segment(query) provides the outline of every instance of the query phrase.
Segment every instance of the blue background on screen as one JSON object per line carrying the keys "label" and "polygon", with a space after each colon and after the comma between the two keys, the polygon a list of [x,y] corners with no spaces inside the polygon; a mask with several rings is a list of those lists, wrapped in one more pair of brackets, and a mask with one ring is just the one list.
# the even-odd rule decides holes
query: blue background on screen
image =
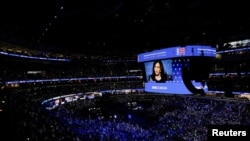
{"label": "blue background on screen", "polygon": [[[160,93],[165,94],[163,93],[168,94],[192,94],[186,87],[184,83],[182,81],[176,82],[169,81],[165,83],[157,83],[153,82],[145,83],[145,91],[148,92]],[[200,82],[196,82],[194,81],[192,82],[194,86],[198,89],[202,89],[202,87],[206,93],[207,90],[207,86],[206,86],[203,88],[201,84]]]}
{"label": "blue background on screen", "polygon": [[172,59],[178,57],[195,57],[199,56],[214,57],[216,56],[216,48],[210,46],[198,45],[191,45],[187,46],[183,46],[185,47],[180,46],[169,48],[168,48],[157,50],[150,52],[142,53],[138,55],[137,60],[139,62],[143,62],[155,60],[162,59]]}

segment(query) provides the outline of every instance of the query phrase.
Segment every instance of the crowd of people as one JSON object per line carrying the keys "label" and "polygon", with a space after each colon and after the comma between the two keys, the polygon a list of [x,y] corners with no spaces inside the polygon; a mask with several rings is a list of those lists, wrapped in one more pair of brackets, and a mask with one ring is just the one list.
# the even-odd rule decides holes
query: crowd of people
{"label": "crowd of people", "polygon": [[[168,140],[172,141],[179,140],[191,141],[198,140],[207,140],[208,128],[209,125],[250,125],[250,119],[249,102],[226,99],[211,98],[207,97],[191,96],[155,94],[144,93],[140,94],[136,93],[132,94],[120,94],[112,95],[108,94],[96,99],[90,99],[80,100],[64,104],[53,110],[46,110],[41,104],[41,100],[51,98],[54,90],[55,96],[60,95],[72,87],[64,86],[66,87],[45,88],[33,87],[21,89],[7,89],[2,92],[9,95],[11,102],[7,108],[8,122],[5,121],[8,127],[6,135],[9,139],[18,140],[56,140],[60,141],[67,140],[79,141],[84,140],[96,140],[100,141],[115,140],[146,140],[150,141],[154,140],[161,141]],[[136,102],[138,106],[143,107],[138,109],[126,107],[128,102]]]}

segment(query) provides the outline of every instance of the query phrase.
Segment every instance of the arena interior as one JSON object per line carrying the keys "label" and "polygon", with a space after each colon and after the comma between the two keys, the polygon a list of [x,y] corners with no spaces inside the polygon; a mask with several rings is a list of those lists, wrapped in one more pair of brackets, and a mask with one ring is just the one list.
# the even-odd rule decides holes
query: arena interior
{"label": "arena interior", "polygon": [[[1,141],[9,140],[18,141],[207,141],[210,127],[215,125],[228,126],[236,125],[249,128],[250,124],[250,54],[250,32],[248,26],[250,24],[246,17],[248,8],[246,4],[229,2],[220,4],[209,1],[190,0],[185,2],[168,0],[164,1],[149,0],[132,2],[123,0],[106,2],[99,0],[95,2],[78,1],[68,2],[63,0],[51,1],[46,0],[27,3],[13,0],[0,5],[0,14],[2,18],[0,26],[0,115]],[[210,45],[216,49],[216,57],[210,61],[211,66],[205,70],[196,66],[197,71],[192,74],[196,79],[205,84],[201,89],[206,89],[205,93],[180,94],[170,93],[156,93],[145,91],[146,78],[144,64],[138,62],[138,54],[155,50],[179,46],[184,48],[189,45]],[[210,9],[219,14],[214,15],[206,14]],[[201,70],[206,71],[206,75],[199,76]]]}

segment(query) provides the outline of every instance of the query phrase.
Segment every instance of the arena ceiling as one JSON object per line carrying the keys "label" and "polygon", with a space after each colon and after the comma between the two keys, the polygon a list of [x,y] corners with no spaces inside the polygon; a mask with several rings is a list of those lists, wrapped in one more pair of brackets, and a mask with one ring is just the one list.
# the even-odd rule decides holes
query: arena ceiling
{"label": "arena ceiling", "polygon": [[9,0],[0,2],[0,15],[1,19],[0,26],[0,39],[6,41],[13,41],[24,44],[31,45],[35,45],[40,44],[53,46],[61,48],[86,50],[95,48],[100,49],[140,48],[149,49],[156,49],[166,47],[179,45],[203,43],[213,45],[222,42],[246,38],[250,38],[250,26],[248,6],[247,2],[241,1],[228,1],[222,2],[207,0],[114,0],[35,0],[31,1],[25,0]]}

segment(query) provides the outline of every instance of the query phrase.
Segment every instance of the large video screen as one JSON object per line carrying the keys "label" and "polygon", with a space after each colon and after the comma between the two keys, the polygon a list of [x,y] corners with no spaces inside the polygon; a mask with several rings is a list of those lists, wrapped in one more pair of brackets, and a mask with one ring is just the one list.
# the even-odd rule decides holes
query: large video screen
{"label": "large video screen", "polygon": [[[144,63],[145,73],[144,77],[145,85],[145,91],[148,92],[158,93],[165,94],[193,94],[187,88],[183,81],[182,76],[182,71],[183,67],[190,67],[192,63],[191,62],[193,57],[215,57],[215,49],[208,46],[189,46],[187,47],[178,47],[170,48],[144,53],[138,55],[138,62]],[[207,89],[207,86],[197,81],[193,80],[191,82],[196,89],[203,89],[206,93]]]}
{"label": "large video screen", "polygon": [[[192,94],[186,87],[182,79],[182,67],[184,66],[188,66],[189,64],[189,59],[186,59],[183,58],[179,59],[169,59],[157,60],[146,62],[144,62],[145,70],[145,91],[148,92],[172,94]],[[192,84],[198,89],[204,89],[206,92],[206,88],[201,84],[201,82],[192,81]]]}

